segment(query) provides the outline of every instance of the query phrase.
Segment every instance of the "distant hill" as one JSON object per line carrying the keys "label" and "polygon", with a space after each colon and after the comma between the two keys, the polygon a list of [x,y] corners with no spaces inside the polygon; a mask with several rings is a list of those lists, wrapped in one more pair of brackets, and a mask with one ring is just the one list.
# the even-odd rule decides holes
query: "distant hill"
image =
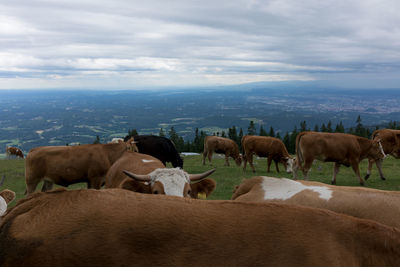
{"label": "distant hill", "polygon": [[334,126],[342,120],[344,127],[353,127],[359,114],[364,125],[380,125],[400,119],[400,92],[393,90],[344,90],[320,88],[308,88],[301,86],[267,85],[261,83],[234,87],[208,88],[170,90],[134,91],[0,91],[0,153],[4,153],[5,145],[17,145],[27,152],[33,147],[45,145],[63,145],[75,142],[82,143],[92,143],[98,135],[103,143],[113,138],[125,136],[129,129],[137,129],[140,134],[158,134],[161,128],[168,134],[169,128],[174,127],[178,134],[188,140],[192,140],[196,127],[209,133],[225,131],[231,126],[241,127],[246,134],[249,123],[252,119],[258,128],[262,125],[267,131],[271,127],[282,135],[291,130],[302,121],[306,121],[309,128],[313,129],[314,125],[326,123],[330,120]]}

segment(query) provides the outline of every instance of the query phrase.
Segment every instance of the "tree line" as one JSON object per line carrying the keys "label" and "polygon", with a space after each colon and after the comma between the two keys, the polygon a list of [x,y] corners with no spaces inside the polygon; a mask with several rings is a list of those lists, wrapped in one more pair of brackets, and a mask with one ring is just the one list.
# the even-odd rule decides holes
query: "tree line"
{"label": "tree line", "polygon": [[[293,130],[284,134],[283,136],[271,126],[268,130],[261,125],[258,130],[254,121],[250,121],[246,132],[241,128],[237,129],[234,125],[226,131],[228,132],[223,131],[219,132],[214,132],[213,135],[223,137],[230,138],[238,144],[240,151],[242,151],[241,144],[241,140],[244,135],[251,135],[268,136],[278,138],[282,140],[288,150],[289,153],[294,154],[296,145],[295,144],[296,137],[300,132],[309,131],[339,133],[346,133],[368,138],[370,138],[374,130],[379,129],[379,126],[367,127],[362,124],[362,120],[359,114],[355,122],[355,126],[346,129],[341,122],[335,125],[330,121],[321,125],[316,124],[311,129],[305,120],[299,123],[299,127],[295,125]],[[166,133],[163,128],[160,129],[159,136],[167,137],[174,143],[179,153],[180,152],[195,152],[199,153],[203,152],[203,148],[204,140],[207,135],[205,132],[196,128],[195,131],[195,135],[194,139],[185,141],[176,131],[173,125]],[[395,129],[400,129],[400,123],[390,121],[386,128]],[[133,129],[128,132],[129,135],[138,135],[137,129]]]}

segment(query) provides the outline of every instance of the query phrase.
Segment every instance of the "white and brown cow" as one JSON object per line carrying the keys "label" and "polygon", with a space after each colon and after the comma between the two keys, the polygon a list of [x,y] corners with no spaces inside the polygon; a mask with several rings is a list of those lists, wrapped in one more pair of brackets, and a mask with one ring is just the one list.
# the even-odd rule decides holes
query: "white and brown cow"
{"label": "white and brown cow", "polygon": [[[341,165],[351,166],[353,170],[358,178],[361,185],[364,185],[364,180],[360,177],[359,162],[365,158],[372,159],[376,161],[383,159],[385,155],[381,147],[379,140],[373,140],[349,134],[339,133],[311,132],[301,132],[296,139],[296,152],[297,156],[293,175],[296,180],[298,168],[302,169],[305,179],[308,180],[308,174],[314,159],[317,159],[324,162],[334,162],[334,169],[333,173],[332,184],[336,184],[336,176]],[[301,165],[304,161],[304,166]]]}
{"label": "white and brown cow", "polygon": [[272,137],[260,136],[253,136],[247,135],[242,137],[242,145],[244,165],[243,169],[245,170],[248,161],[254,173],[255,169],[253,165],[253,154],[262,157],[267,157],[267,172],[270,172],[270,166],[272,161],[275,161],[276,171],[279,172],[278,163],[282,163],[288,173],[291,173],[294,162],[294,160],[289,154],[285,146],[281,140],[277,138]]}
{"label": "white and brown cow", "polygon": [[205,162],[206,156],[211,164],[212,154],[214,153],[225,154],[225,166],[229,166],[229,157],[232,157],[234,159],[237,166],[240,166],[242,159],[240,154],[238,145],[232,140],[228,138],[221,137],[215,136],[207,136],[204,140],[203,163],[205,166]]}
{"label": "white and brown cow", "polygon": [[[146,154],[138,153],[126,153],[113,164],[107,173],[106,178],[105,188],[121,188],[141,193],[156,194],[174,194],[178,196],[190,196],[193,198],[206,198],[213,192],[216,186],[216,182],[212,179],[206,178],[206,176],[202,177],[196,182],[190,183],[188,179],[188,174],[179,168],[174,169],[166,168],[162,162],[156,158]],[[214,170],[207,172],[207,176],[211,174]],[[141,176],[139,179],[132,179],[132,173],[134,178]]]}
{"label": "white and brown cow", "polygon": [[16,147],[10,147],[6,146],[6,154],[9,159],[12,156],[18,157],[24,159],[24,156],[22,150]]}
{"label": "white and brown cow", "polygon": [[[379,140],[381,144],[383,150],[386,155],[390,155],[397,159],[400,159],[400,130],[386,129],[381,129],[373,132],[371,138],[374,140]],[[382,161],[376,161],[373,159],[369,159],[367,173],[365,177],[365,181],[369,178],[374,161],[375,162],[381,178],[383,180],[385,180],[382,170]]]}
{"label": "white and brown cow", "polygon": [[323,183],[307,181],[295,181],[290,179],[258,176],[243,181],[235,190],[232,196],[232,200],[240,201],[263,202],[274,202],[299,205],[325,209],[361,218],[374,220],[387,225],[400,228],[400,192],[396,191],[388,191],[359,187],[327,185]]}
{"label": "white and brown cow", "polygon": [[0,266],[165,266],[300,266],[397,266],[400,261],[400,233],[398,229],[375,222],[336,213],[326,210],[285,204],[269,203],[249,203],[230,201],[206,201],[168,196],[141,194],[119,189],[105,189],[103,190],[66,190],[32,194],[6,213],[0,226]]}
{"label": "white and brown cow", "polygon": [[12,191],[8,189],[3,189],[5,190],[0,191],[0,217],[3,216],[7,209],[8,204],[14,200],[16,196],[15,192]]}
{"label": "white and brown cow", "polygon": [[47,146],[35,148],[30,151],[25,162],[25,176],[28,195],[35,191],[37,185],[40,181],[44,180],[42,191],[50,190],[54,184],[65,186],[76,183],[85,182],[88,184],[88,188],[100,189],[105,180],[105,176],[108,170],[114,162],[118,160],[126,151],[138,151],[133,138],[126,142],[107,144],[93,144],[77,146]]}

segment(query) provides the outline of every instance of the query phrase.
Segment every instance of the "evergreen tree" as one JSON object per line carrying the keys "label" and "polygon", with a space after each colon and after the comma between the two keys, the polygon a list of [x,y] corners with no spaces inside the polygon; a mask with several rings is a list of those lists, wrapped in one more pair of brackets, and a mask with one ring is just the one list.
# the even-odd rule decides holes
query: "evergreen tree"
{"label": "evergreen tree", "polygon": [[238,139],[236,128],[235,126],[232,126],[232,128],[229,128],[228,131],[228,137],[232,140],[236,142],[238,144],[239,144]]}
{"label": "evergreen tree", "polygon": [[342,121],[340,121],[340,123],[336,125],[335,132],[336,133],[344,133],[345,131],[344,127],[342,123]]}
{"label": "evergreen tree", "polygon": [[332,123],[329,119],[327,126],[327,132],[332,133],[333,131],[332,127]]}
{"label": "evergreen tree", "polygon": [[319,132],[319,127],[317,123],[314,127],[314,131],[317,132]]}
{"label": "evergreen tree", "polygon": [[272,126],[271,125],[269,132],[269,134],[268,135],[272,137],[275,137],[275,132]]}
{"label": "evergreen tree", "polygon": [[300,124],[300,132],[307,131],[307,128],[306,121],[302,121]]}
{"label": "evergreen tree", "polygon": [[222,137],[226,137],[225,131],[222,131],[221,136]]}
{"label": "evergreen tree", "polygon": [[254,121],[250,121],[248,128],[247,134],[250,135],[256,135],[256,127],[254,123]]}
{"label": "evergreen tree", "polygon": [[238,139],[238,143],[240,151],[242,150],[242,143],[241,145],[242,137],[244,136],[242,128],[241,127],[239,132]]}
{"label": "evergreen tree", "polygon": [[96,137],[96,138],[93,143],[94,144],[100,144],[101,142],[100,143],[100,138],[97,134]]}
{"label": "evergreen tree", "polygon": [[289,134],[287,131],[283,139],[284,140],[282,140],[287,149],[290,147],[290,139]]}
{"label": "evergreen tree", "polygon": [[130,129],[132,130],[128,130],[128,136],[134,136],[138,135],[138,133],[136,129]]}
{"label": "evergreen tree", "polygon": [[261,136],[267,136],[268,135],[266,131],[263,127],[261,124],[259,134]]}
{"label": "evergreen tree", "polygon": [[276,138],[281,139],[280,133],[278,132],[277,131]]}
{"label": "evergreen tree", "polygon": [[159,135],[161,137],[165,137],[165,134],[163,128],[160,128]]}
{"label": "evergreen tree", "polygon": [[324,123],[323,123],[321,127],[321,132],[327,132],[327,128]]}
{"label": "evergreen tree", "polygon": [[296,138],[299,132],[298,133],[297,126],[295,126],[291,134],[290,135],[290,143],[289,147],[287,147],[289,153],[293,154],[295,153],[296,145]]}

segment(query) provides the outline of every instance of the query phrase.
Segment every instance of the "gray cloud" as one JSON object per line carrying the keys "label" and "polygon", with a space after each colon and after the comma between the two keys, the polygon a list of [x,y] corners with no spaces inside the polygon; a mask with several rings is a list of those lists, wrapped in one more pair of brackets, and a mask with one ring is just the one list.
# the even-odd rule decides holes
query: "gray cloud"
{"label": "gray cloud", "polygon": [[224,1],[91,1],[40,1],[16,0],[0,4],[0,88],[17,88],[38,87],[31,84],[52,88],[61,87],[82,87],[133,88],[146,86],[201,85],[232,84],[246,82],[292,80],[297,81],[326,80],[336,84],[362,87],[366,85],[386,87],[381,77],[386,77],[387,86],[392,87],[399,81],[400,39],[400,18],[396,12],[400,7],[400,2],[394,0],[336,1],[297,0],[253,1],[244,0]]}

